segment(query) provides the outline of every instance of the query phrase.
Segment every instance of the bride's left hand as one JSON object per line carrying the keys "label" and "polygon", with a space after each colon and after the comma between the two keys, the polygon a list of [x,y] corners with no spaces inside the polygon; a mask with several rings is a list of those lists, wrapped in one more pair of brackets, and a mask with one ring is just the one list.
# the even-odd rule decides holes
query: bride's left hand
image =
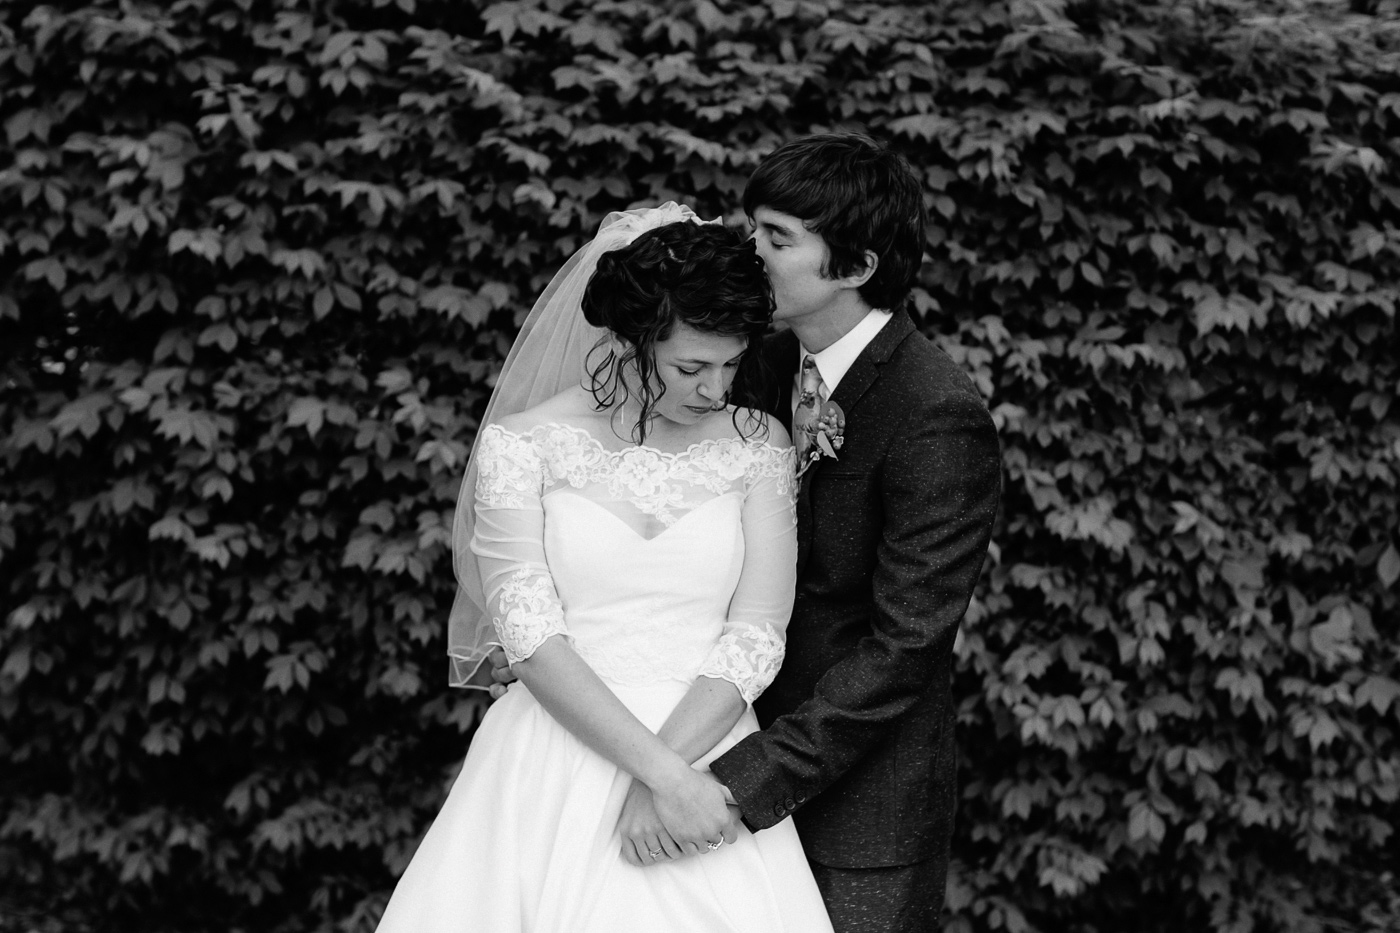
{"label": "bride's left hand", "polygon": [[[624,859],[635,866],[644,867],[663,861],[682,857],[683,853],[665,828],[656,812],[651,792],[642,782],[634,780],[630,787],[618,820],[618,828],[622,838],[621,853]],[[652,858],[652,853],[663,853]]]}

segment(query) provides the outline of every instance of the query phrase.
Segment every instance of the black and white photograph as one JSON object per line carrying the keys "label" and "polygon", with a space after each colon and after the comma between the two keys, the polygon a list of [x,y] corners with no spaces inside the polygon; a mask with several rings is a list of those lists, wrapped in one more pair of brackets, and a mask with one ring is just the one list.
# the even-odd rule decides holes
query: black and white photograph
{"label": "black and white photograph", "polygon": [[1400,0],[0,0],[0,933],[1400,933]]}

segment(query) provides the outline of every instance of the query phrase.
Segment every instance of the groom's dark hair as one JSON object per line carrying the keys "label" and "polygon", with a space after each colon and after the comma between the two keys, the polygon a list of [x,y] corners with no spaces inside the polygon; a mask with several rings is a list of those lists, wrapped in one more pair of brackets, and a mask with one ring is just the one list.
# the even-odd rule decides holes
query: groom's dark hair
{"label": "groom's dark hair", "polygon": [[854,273],[864,266],[867,249],[879,257],[876,271],[858,291],[871,307],[895,309],[903,303],[916,279],[924,251],[926,217],[921,183],[907,160],[878,141],[859,132],[808,135],[787,142],[764,158],[749,180],[743,195],[743,209],[751,219],[756,209],[766,207],[801,219],[807,229],[822,236],[830,252],[822,274],[833,279]]}

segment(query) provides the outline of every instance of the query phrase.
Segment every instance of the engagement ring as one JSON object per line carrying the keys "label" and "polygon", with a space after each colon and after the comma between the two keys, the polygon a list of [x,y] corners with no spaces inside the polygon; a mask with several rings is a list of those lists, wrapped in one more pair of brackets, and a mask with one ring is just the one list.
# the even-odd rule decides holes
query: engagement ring
{"label": "engagement ring", "polygon": [[724,843],[724,839],[722,837],[721,840],[713,842],[707,842],[707,847],[710,851],[714,851],[721,847]]}
{"label": "engagement ring", "polygon": [[659,858],[663,854],[664,850],[662,849],[655,850],[649,850],[650,857],[654,860]]}

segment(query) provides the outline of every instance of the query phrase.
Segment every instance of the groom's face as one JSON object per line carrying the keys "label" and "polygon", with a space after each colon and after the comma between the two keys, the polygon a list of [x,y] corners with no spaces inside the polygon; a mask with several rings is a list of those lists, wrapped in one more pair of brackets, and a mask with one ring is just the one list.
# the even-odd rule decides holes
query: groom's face
{"label": "groom's face", "polygon": [[828,258],[828,250],[824,239],[818,234],[808,230],[799,218],[767,207],[759,207],[753,212],[754,239],[758,255],[764,262],[775,300],[774,321],[790,321],[822,311],[831,306],[840,292],[839,283],[823,274]]}

